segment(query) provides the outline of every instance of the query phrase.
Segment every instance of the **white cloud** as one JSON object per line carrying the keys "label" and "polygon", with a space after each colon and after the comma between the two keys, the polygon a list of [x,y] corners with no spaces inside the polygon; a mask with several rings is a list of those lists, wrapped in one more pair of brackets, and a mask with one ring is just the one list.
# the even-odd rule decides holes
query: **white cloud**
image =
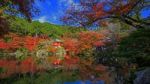
{"label": "white cloud", "polygon": [[74,0],[59,0],[58,3],[61,7],[63,5],[64,6],[68,6],[74,4]]}
{"label": "white cloud", "polygon": [[59,17],[58,19],[57,15],[53,15],[51,16],[43,16],[34,18],[33,21],[40,21],[38,22],[42,23],[46,22],[54,24],[58,24],[59,20],[58,22]]}
{"label": "white cloud", "polygon": [[73,4],[75,2],[72,0],[68,0],[68,4]]}
{"label": "white cloud", "polygon": [[37,20],[42,23],[47,22],[48,22],[47,17],[45,16],[43,16],[38,19]]}

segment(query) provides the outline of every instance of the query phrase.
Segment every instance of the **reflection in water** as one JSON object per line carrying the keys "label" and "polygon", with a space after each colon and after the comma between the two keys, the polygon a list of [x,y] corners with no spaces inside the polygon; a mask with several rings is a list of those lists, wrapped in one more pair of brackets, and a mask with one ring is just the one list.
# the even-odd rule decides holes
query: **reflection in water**
{"label": "reflection in water", "polygon": [[93,82],[89,80],[84,81],[78,80],[79,81],[71,82],[66,82],[63,84],[105,84],[103,80],[102,82],[102,80]]}

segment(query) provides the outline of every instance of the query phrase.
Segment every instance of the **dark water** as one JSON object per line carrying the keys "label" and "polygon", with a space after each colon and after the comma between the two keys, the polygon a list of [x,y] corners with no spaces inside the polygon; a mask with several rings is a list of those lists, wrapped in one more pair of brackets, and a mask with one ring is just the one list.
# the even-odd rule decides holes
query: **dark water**
{"label": "dark water", "polygon": [[71,82],[66,82],[63,84],[105,84],[103,80],[102,82],[102,80],[93,82],[89,80],[84,81],[78,80],[79,81]]}

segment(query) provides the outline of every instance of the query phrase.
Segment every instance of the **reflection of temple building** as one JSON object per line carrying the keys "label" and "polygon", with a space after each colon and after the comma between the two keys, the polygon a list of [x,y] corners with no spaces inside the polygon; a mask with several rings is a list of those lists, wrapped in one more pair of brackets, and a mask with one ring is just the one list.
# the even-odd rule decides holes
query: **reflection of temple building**
{"label": "reflection of temple building", "polygon": [[60,64],[60,63],[64,58],[66,54],[66,52],[64,48],[63,46],[62,48],[62,41],[58,39],[56,39],[54,43],[53,41],[53,44],[52,44],[56,50],[54,54],[57,58],[56,62],[53,64]]}

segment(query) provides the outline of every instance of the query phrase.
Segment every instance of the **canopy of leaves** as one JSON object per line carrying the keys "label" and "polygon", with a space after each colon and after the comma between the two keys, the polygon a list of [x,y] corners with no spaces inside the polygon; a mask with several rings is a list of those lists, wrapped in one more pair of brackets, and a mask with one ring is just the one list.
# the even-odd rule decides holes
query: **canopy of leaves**
{"label": "canopy of leaves", "polygon": [[149,34],[150,30],[150,29],[141,29],[139,30],[138,30],[134,32],[128,37],[124,38],[120,44],[119,50],[119,54],[122,58],[123,57],[127,58],[131,60],[131,62],[137,63],[141,66],[148,66],[150,65],[149,60],[150,62],[150,32]]}
{"label": "canopy of leaves", "polygon": [[150,23],[145,20],[141,17],[141,11],[145,9],[150,7],[150,1],[148,0],[79,0],[79,4],[78,5],[74,5],[67,10],[66,13],[66,14],[62,19],[63,22],[68,24],[77,25],[81,26],[86,27],[90,26],[94,24],[95,25],[101,25],[101,21],[102,22],[107,19],[117,19],[132,26],[137,28],[141,28],[146,26],[150,24]]}
{"label": "canopy of leaves", "polygon": [[9,14],[14,14],[12,15],[20,13],[24,16],[29,20],[31,20],[31,19],[33,12],[37,12],[37,9],[33,6],[34,0],[0,0],[0,14],[8,13]]}
{"label": "canopy of leaves", "polygon": [[10,18],[8,15],[6,18],[5,14],[7,14],[11,16],[12,15],[17,16],[21,16],[25,18],[29,21],[31,21],[31,19],[33,16],[35,14],[39,12],[38,9],[33,6],[34,2],[34,0],[0,0],[0,35],[2,35],[8,32],[9,26],[9,21],[8,17]]}

